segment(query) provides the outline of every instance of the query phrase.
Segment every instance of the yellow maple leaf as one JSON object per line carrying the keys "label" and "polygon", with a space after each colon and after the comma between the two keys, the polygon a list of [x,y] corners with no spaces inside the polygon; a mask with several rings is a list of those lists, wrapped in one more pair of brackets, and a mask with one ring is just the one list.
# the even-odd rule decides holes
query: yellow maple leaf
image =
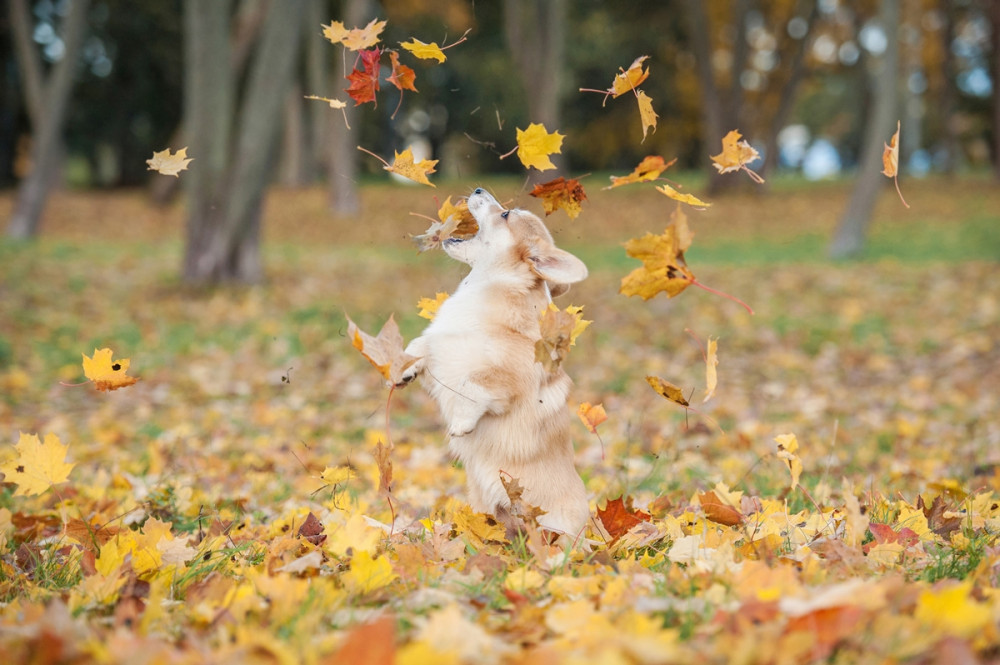
{"label": "yellow maple leaf", "polygon": [[603,404],[593,405],[588,402],[584,402],[579,405],[577,414],[580,419],[585,425],[589,431],[595,434],[597,433],[596,428],[602,423],[607,420],[607,415]]}
{"label": "yellow maple leaf", "polygon": [[570,305],[565,310],[561,310],[551,302],[539,318],[541,338],[535,343],[535,360],[551,371],[563,361],[578,337],[593,322],[582,318],[583,307]]}
{"label": "yellow maple leaf", "polygon": [[440,63],[445,62],[446,56],[440,46],[435,42],[425,43],[415,38],[408,42],[401,42],[400,45],[405,49],[412,53],[415,57],[422,59],[431,59],[436,60]]}
{"label": "yellow maple leaf", "polygon": [[988,603],[979,603],[971,597],[972,581],[966,581],[946,588],[924,590],[920,595],[914,615],[916,619],[931,629],[963,638],[970,638],[980,634],[992,620],[992,614]]}
{"label": "yellow maple leaf", "polygon": [[645,157],[635,169],[629,174],[625,176],[610,176],[612,184],[603,189],[610,189],[625,185],[630,184],[654,180],[658,178],[662,173],[676,162],[676,158],[666,163],[663,158],[659,156],[652,155]]}
{"label": "yellow maple leaf", "polygon": [[345,587],[351,594],[360,595],[370,593],[386,586],[396,579],[397,575],[393,572],[392,565],[386,557],[377,557],[373,558],[367,550],[362,550],[355,553],[351,559],[350,569],[340,577]]}
{"label": "yellow maple leaf", "polygon": [[685,407],[689,406],[689,401],[685,398],[681,388],[659,377],[649,375],[646,377],[647,383],[659,394],[668,400]]}
{"label": "yellow maple leaf", "polygon": [[674,200],[699,208],[706,208],[711,206],[711,203],[705,202],[690,194],[682,194],[668,184],[665,184],[656,188],[661,193]]}
{"label": "yellow maple leaf", "polygon": [[323,34],[332,44],[343,44],[348,50],[356,51],[368,48],[380,42],[380,34],[387,24],[385,20],[372,19],[364,28],[347,29],[342,22],[334,21],[328,26],[324,26]]}
{"label": "yellow maple leaf", "polygon": [[644,265],[634,270],[621,280],[620,293],[629,296],[638,295],[646,301],[659,293],[666,293],[668,297],[673,297],[682,292],[695,281],[693,273],[687,268],[684,253],[690,245],[692,235],[687,225],[686,217],[679,205],[663,234],[659,235],[648,233],[641,237],[630,239],[625,246],[628,256],[641,260]]}
{"label": "yellow maple leaf", "polygon": [[759,175],[747,168],[747,164],[760,158],[759,153],[745,140],[741,140],[742,134],[737,130],[731,130],[722,140],[722,152],[711,157],[714,166],[721,174],[743,170],[758,183],[765,182]]}
{"label": "yellow maple leaf", "polygon": [[165,175],[171,175],[175,177],[179,177],[179,172],[187,169],[187,166],[194,158],[187,158],[186,153],[187,147],[183,147],[172,155],[169,148],[159,152],[154,151],[152,159],[145,160],[148,166],[147,170],[153,170]]}
{"label": "yellow maple leaf", "polygon": [[713,339],[709,338],[707,342],[706,359],[706,393],[703,400],[703,404],[713,397],[717,386],[717,367],[718,363],[717,348],[718,341]]}
{"label": "yellow maple leaf", "polygon": [[435,187],[435,185],[429,181],[428,175],[435,172],[435,167],[439,160],[426,159],[415,162],[413,154],[410,148],[406,148],[402,153],[396,152],[393,164],[389,166],[384,167],[385,170],[394,173],[419,183]]}
{"label": "yellow maple leaf", "polygon": [[796,435],[792,433],[775,436],[774,440],[777,444],[777,457],[782,460],[790,472],[792,481],[791,488],[794,489],[798,484],[803,468],[801,461],[796,453],[799,447]]}
{"label": "yellow maple leaf", "polygon": [[126,375],[130,365],[130,359],[120,359],[116,361],[112,360],[113,353],[111,349],[105,348],[99,350],[95,349],[92,357],[87,357],[84,353],[82,364],[84,372],[86,378],[92,381],[97,389],[103,391],[111,391],[135,384],[139,378]]}
{"label": "yellow maple leaf", "polygon": [[643,142],[651,128],[655,132],[657,125],[657,120],[658,116],[652,108],[652,99],[644,92],[638,89],[637,94],[637,99],[643,131]]}
{"label": "yellow maple leaf", "polygon": [[443,302],[450,296],[445,292],[437,292],[434,298],[425,297],[420,299],[416,305],[419,309],[418,316],[430,320],[432,320]]}
{"label": "yellow maple leaf", "polygon": [[36,434],[20,433],[18,442],[15,447],[18,456],[0,466],[0,472],[4,472],[5,482],[18,484],[14,496],[29,496],[42,494],[53,485],[66,481],[75,464],[65,462],[67,446],[62,444],[56,434],[47,434],[43,443]]}
{"label": "yellow maple leaf", "polygon": [[517,128],[517,154],[523,165],[527,168],[533,167],[541,171],[556,168],[547,155],[555,153],[561,153],[561,147],[564,136],[556,132],[549,133],[542,124],[532,123],[524,130]]}

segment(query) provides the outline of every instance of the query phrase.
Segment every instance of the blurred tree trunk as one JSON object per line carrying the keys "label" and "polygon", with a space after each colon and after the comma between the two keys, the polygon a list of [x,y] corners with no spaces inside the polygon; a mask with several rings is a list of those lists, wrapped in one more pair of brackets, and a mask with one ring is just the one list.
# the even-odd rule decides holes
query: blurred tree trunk
{"label": "blurred tree trunk", "polygon": [[949,176],[954,175],[957,166],[959,145],[957,136],[955,114],[958,96],[956,87],[957,73],[956,61],[952,48],[952,43],[955,37],[956,22],[955,9],[950,0],[941,0],[941,10],[945,18],[945,24],[942,33],[942,78],[940,100],[941,111],[943,118],[943,143],[944,161],[941,169]]}
{"label": "blurred tree trunk", "polygon": [[[739,76],[745,68],[749,50],[746,32],[746,19],[751,7],[750,0],[733,0],[733,15],[734,39],[732,46],[733,55],[730,70],[729,90],[725,93],[716,80],[713,64],[712,30],[703,0],[685,0],[684,9],[687,16],[689,36],[695,59],[703,111],[702,138],[705,156],[721,150],[721,140],[729,131],[739,128],[743,98],[743,90]],[[734,185],[739,180],[722,176],[715,168],[709,168],[709,194],[715,194]]]}
{"label": "blurred tree trunk", "polygon": [[[360,199],[358,191],[358,153],[356,140],[352,138],[350,131],[345,125],[345,117],[326,107],[330,146],[329,151],[329,183],[328,198],[330,211],[337,216],[352,216],[360,213]],[[372,0],[345,0],[343,22],[348,28],[363,25],[372,17],[374,9]],[[353,64],[355,56],[342,47],[336,47],[337,51],[331,87],[336,93],[324,96],[339,98],[342,91],[346,88],[345,77]],[[352,100],[348,99],[345,110],[347,123],[354,125],[357,120],[357,112]]]}
{"label": "blurred tree trunk", "polygon": [[[331,44],[316,35],[321,32],[321,25],[330,20],[326,13],[326,0],[309,0],[303,19],[305,23],[304,32],[306,37],[305,74],[304,79],[307,87],[305,94],[324,96],[329,77],[329,57]],[[328,117],[331,113],[331,109],[322,103],[311,100],[306,107],[308,128],[307,154],[309,178],[314,180],[326,173],[329,145]]]}
{"label": "blurred tree trunk", "polygon": [[33,129],[30,172],[19,185],[14,209],[7,228],[8,236],[17,239],[27,239],[37,235],[41,216],[54,178],[59,169],[62,155],[62,132],[65,122],[73,82],[86,31],[89,0],[72,0],[65,19],[63,36],[64,50],[63,55],[43,84],[40,63],[30,43],[24,38],[32,33],[32,25],[26,0],[12,0],[11,15],[20,64],[26,83],[26,91]]}
{"label": "blurred tree trunk", "polygon": [[835,232],[829,249],[830,257],[838,259],[850,258],[857,255],[863,250],[874,206],[887,181],[881,173],[883,166],[882,159],[883,147],[895,131],[897,116],[897,84],[899,64],[898,28],[900,20],[900,0],[882,0],[880,12],[880,23],[886,37],[886,48],[880,59],[874,59],[873,71],[869,71],[869,87],[874,91],[874,102],[871,106],[870,112],[864,120],[865,128],[860,163],[851,197]]}
{"label": "blurred tree trunk", "polygon": [[990,0],[989,5],[990,20],[992,28],[992,52],[991,56],[993,117],[992,122],[993,146],[993,163],[995,179],[1000,180],[1000,0]]}
{"label": "blurred tree trunk", "polygon": [[[565,49],[567,14],[567,0],[504,0],[505,34],[509,50],[525,90],[530,122],[543,124],[550,133],[560,128],[560,107]],[[557,156],[553,156],[553,162],[561,171],[562,163]]]}
{"label": "blurred tree trunk", "polygon": [[819,16],[819,4],[817,0],[805,0],[806,26],[805,34],[797,42],[791,57],[790,71],[785,83],[780,89],[777,109],[768,127],[765,140],[764,161],[759,171],[760,175],[765,178],[778,164],[778,135],[787,123],[795,102],[798,90],[807,70],[806,63],[806,55],[812,40],[813,30]]}
{"label": "blurred tree trunk", "polygon": [[[262,271],[259,251],[262,202],[275,155],[283,105],[299,50],[304,0],[283,0],[270,2],[249,62],[246,80],[240,87],[233,72],[229,33],[231,3],[227,0],[185,0],[186,131],[195,159],[186,181],[189,197],[189,214],[183,276],[188,282],[207,283],[230,281],[252,282],[260,279]],[[237,89],[243,90],[237,113]]]}

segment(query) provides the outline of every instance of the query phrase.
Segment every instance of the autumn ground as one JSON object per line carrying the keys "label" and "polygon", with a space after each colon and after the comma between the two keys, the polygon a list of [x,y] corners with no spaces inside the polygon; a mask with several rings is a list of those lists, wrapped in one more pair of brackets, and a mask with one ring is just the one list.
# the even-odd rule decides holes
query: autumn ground
{"label": "autumn ground", "polygon": [[[416,256],[407,239],[437,210],[432,196],[463,195],[472,183],[439,184],[438,190],[372,184],[362,190],[367,213],[362,219],[331,220],[321,190],[276,192],[266,210],[268,280],[261,286],[211,290],[186,288],[177,280],[184,209],[150,207],[142,193],[63,193],[52,202],[41,242],[31,246],[0,245],[0,465],[16,464],[18,432],[57,436],[68,448],[69,478],[36,496],[24,496],[9,482],[0,491],[0,648],[4,662],[609,663],[998,662],[1000,651],[1000,191],[988,181],[904,182],[908,212],[888,190],[878,208],[870,253],[864,261],[831,265],[822,252],[849,190],[846,184],[777,183],[768,195],[740,194],[690,216],[696,238],[687,259],[698,280],[748,301],[757,314],[698,289],[645,302],[617,294],[619,279],[635,266],[620,245],[637,234],[662,231],[672,204],[650,190],[602,192],[594,175],[582,216],[571,222],[559,211],[548,220],[560,244],[587,260],[592,275],[566,297],[593,321],[566,362],[575,383],[570,405],[603,402],[609,416],[594,435],[575,425],[577,459],[596,513],[582,547],[563,553],[533,536],[507,543],[500,529],[462,504],[462,471],[449,462],[435,408],[418,388],[394,393],[388,418],[382,380],[345,338],[345,313],[372,332],[394,311],[407,339],[420,330],[415,301],[455,287],[463,270],[436,252]],[[81,356],[103,346],[128,359],[138,384],[108,394],[82,384]],[[394,519],[379,489],[373,447],[392,438]],[[691,412],[667,402],[646,386],[647,373],[664,377],[693,393]],[[700,343],[719,338],[719,390],[704,405],[705,369]],[[774,437],[795,434],[802,471],[795,489]],[[499,197],[538,210],[516,180],[488,182]],[[0,197],[0,219],[7,219],[10,194]]]}

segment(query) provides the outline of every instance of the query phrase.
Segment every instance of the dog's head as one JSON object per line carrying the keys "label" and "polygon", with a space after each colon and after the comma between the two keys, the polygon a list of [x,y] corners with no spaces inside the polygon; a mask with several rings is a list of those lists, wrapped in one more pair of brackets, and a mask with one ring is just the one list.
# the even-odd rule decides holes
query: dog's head
{"label": "dog's head", "polygon": [[538,217],[524,209],[504,209],[491,194],[478,187],[468,198],[468,206],[479,227],[477,234],[466,240],[452,239],[445,241],[444,248],[448,255],[479,270],[492,274],[499,279],[516,279],[532,280],[536,276],[547,282],[552,295],[556,296],[568,290],[570,284],[583,280],[588,274],[585,264],[575,256],[556,247],[548,230]]}

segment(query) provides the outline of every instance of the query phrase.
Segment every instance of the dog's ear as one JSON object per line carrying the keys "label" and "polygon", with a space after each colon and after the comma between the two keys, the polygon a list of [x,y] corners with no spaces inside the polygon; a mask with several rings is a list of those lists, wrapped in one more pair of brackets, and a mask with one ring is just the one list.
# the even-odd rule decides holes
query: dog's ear
{"label": "dog's ear", "polygon": [[543,279],[550,283],[550,287],[555,293],[557,285],[567,285],[581,281],[587,277],[588,271],[585,264],[579,259],[571,254],[552,245],[540,244],[527,256],[533,271]]}

